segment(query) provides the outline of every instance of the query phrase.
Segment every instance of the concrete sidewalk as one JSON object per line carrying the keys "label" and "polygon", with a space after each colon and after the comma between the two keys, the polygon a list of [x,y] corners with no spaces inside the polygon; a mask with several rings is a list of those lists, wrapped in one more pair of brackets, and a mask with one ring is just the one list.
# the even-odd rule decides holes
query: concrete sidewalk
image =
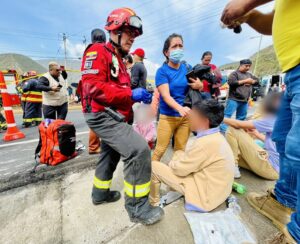
{"label": "concrete sidewalk", "polygon": [[[150,243],[167,244],[172,243],[188,244],[193,243],[193,237],[184,215],[183,201],[179,200],[165,208],[165,218],[158,224],[151,226],[144,226],[130,222],[124,207],[124,199],[114,203],[104,205],[94,206],[91,201],[91,192],[94,170],[86,169],[78,173],[73,173],[66,175],[62,178],[50,181],[44,181],[0,193],[0,243],[6,244],[33,243],[76,243],[124,243],[128,244],[141,243],[146,244]],[[255,211],[247,202],[245,196],[238,196],[242,210],[241,217],[244,222],[252,232],[258,243],[264,243],[278,231],[270,221]],[[273,186],[274,182],[263,180],[246,171],[242,171],[242,179],[238,181],[247,186],[248,191],[263,191]],[[115,173],[112,188],[123,192],[123,182],[122,163],[120,163]],[[169,151],[164,161],[168,161],[171,155]],[[226,208],[224,204],[215,211]]]}

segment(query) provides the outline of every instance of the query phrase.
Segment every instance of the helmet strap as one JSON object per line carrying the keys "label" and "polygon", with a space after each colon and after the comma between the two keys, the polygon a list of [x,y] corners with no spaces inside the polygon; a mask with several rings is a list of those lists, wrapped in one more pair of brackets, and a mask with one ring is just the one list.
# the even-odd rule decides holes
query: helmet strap
{"label": "helmet strap", "polygon": [[110,43],[118,50],[119,54],[123,57],[124,57],[129,53],[127,53],[122,50],[121,43],[122,35],[122,31],[118,30],[120,31],[117,31],[118,39],[118,43],[114,42],[110,37]]}

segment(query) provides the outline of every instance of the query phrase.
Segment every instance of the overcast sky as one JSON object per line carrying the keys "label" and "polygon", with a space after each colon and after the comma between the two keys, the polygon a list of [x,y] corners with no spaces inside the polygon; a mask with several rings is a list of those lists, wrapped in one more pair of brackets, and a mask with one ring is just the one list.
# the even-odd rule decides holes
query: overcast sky
{"label": "overcast sky", "polygon": [[[243,26],[243,32],[237,35],[231,31],[221,28],[219,19],[223,8],[227,1],[217,0],[115,0],[49,0],[45,1],[35,0],[18,1],[14,0],[1,0],[0,29],[0,53],[13,52],[27,55],[35,59],[59,57],[63,57],[62,33],[67,33],[67,51],[68,57],[80,57],[84,48],[83,40],[85,35],[90,42],[90,31],[95,27],[103,28],[108,14],[113,9],[124,6],[133,8],[142,19],[144,26],[144,35],[136,39],[133,49],[140,46],[145,49],[148,60],[160,66],[164,59],[161,51],[164,41],[168,35],[175,32],[184,35],[185,59],[192,64],[199,62],[202,52],[209,50],[214,54],[213,63],[219,65],[245,58],[257,51],[259,42],[258,34],[246,26]],[[268,37],[263,37],[262,48],[272,44],[272,39]],[[272,2],[261,9],[265,12],[269,11],[274,7]]]}

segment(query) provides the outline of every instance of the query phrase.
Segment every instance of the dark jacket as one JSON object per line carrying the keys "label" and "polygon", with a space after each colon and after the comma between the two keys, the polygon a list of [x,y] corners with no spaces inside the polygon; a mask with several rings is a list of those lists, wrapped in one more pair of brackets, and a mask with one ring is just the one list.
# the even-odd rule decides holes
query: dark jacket
{"label": "dark jacket", "polygon": [[[37,88],[41,91],[42,91],[46,92],[51,91],[51,87],[49,85],[49,81],[46,77],[42,76],[39,79],[38,85]],[[66,80],[68,76],[66,71],[62,71],[61,76],[62,74],[62,77]],[[53,77],[53,78],[59,82],[59,79]]]}
{"label": "dark jacket", "polygon": [[252,85],[248,85],[242,84],[244,85],[239,85],[238,81],[243,80],[250,78],[251,78],[257,81],[258,83],[258,78],[253,75],[250,73],[249,72],[243,73],[238,70],[232,72],[229,77],[228,79],[229,89],[229,97],[227,98],[240,102],[247,102],[251,95],[252,89]]}
{"label": "dark jacket", "polygon": [[144,88],[146,89],[147,71],[143,62],[138,62],[134,64],[131,70],[131,89],[140,88]]}

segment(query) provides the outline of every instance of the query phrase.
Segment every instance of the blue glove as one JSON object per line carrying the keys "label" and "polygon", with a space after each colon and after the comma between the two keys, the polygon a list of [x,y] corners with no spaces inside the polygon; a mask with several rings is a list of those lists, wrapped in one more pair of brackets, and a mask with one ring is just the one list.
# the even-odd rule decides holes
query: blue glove
{"label": "blue glove", "polygon": [[146,89],[142,88],[137,88],[132,90],[132,100],[135,102],[143,102],[147,104],[151,103],[152,99],[152,94],[147,91]]}

